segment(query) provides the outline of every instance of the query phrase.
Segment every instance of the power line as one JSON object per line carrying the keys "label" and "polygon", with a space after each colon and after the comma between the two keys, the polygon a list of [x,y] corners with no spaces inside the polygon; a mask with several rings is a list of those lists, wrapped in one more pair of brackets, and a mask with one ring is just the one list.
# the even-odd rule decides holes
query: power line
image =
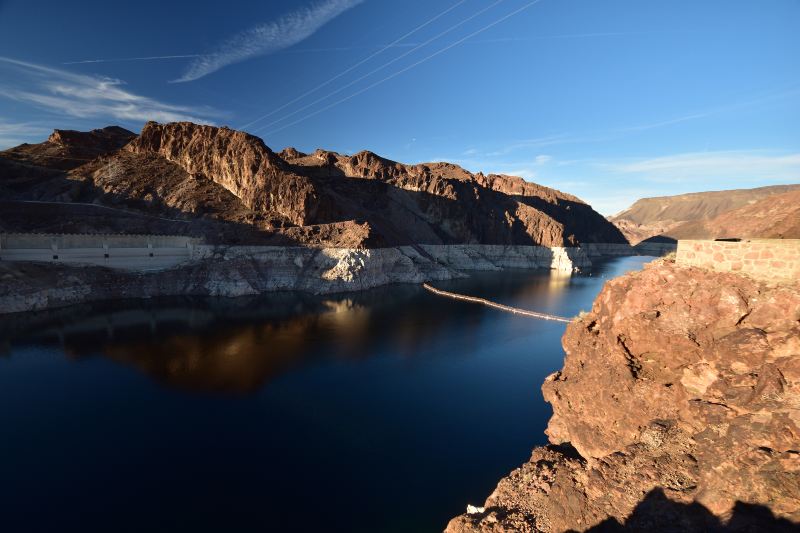
{"label": "power line", "polygon": [[533,1],[491,23],[459,40],[416,62],[362,89],[351,95],[341,99],[310,114],[289,123],[279,128],[267,133],[267,136],[276,133],[306,120],[332,108],[361,94],[437,56],[502,22],[542,1],[543,0],[533,0]]}
{"label": "power line", "polygon": [[505,0],[496,0],[495,2],[473,14],[460,22],[418,45],[397,57],[337,89],[332,92],[309,103],[284,116],[252,131],[256,132],[261,131],[269,127],[277,124],[337,94],[387,67],[454,30],[499,4]]}
{"label": "power line", "polygon": [[383,47],[345,70],[319,85],[268,113],[250,122],[239,127],[239,129],[244,129],[264,119],[269,117],[335,81],[390,48],[398,44],[403,40],[437,20],[457,7],[467,0],[460,0],[453,5],[394,41]]}

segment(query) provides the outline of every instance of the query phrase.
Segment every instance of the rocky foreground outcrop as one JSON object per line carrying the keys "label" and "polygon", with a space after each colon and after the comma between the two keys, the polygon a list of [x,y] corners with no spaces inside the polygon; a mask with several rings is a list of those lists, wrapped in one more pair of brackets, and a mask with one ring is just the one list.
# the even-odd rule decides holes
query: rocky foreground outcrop
{"label": "rocky foreground outcrop", "polygon": [[528,531],[796,531],[800,526],[800,284],[771,287],[738,275],[711,272],[660,261],[643,270],[608,282],[589,313],[570,324],[562,341],[566,355],[563,369],[547,378],[542,390],[554,409],[547,431],[551,445],[533,450],[531,460],[502,480],[483,506],[450,521],[447,532]]}

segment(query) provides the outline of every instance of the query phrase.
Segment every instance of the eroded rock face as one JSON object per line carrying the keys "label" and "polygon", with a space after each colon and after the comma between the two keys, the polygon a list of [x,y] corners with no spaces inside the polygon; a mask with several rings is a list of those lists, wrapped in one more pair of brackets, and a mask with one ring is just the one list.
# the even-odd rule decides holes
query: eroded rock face
{"label": "eroded rock face", "polygon": [[78,167],[99,157],[117,151],[137,135],[119,126],[110,126],[85,132],[55,129],[45,142],[34,144],[23,144],[0,152],[0,198],[9,198],[17,195],[30,196],[31,189],[37,188],[44,182],[62,177],[66,171]]}
{"label": "eroded rock face", "polygon": [[[406,233],[406,240],[396,241],[400,244],[411,242],[431,244],[521,244],[555,246],[573,246],[588,242],[628,243],[619,230],[577,197],[512,176],[474,174],[454,164],[441,162],[408,165],[396,162],[365,150],[349,156],[319,149],[310,156],[286,152],[295,172],[325,180],[324,186],[338,201],[337,208],[343,209],[342,197],[351,200],[360,205],[346,207],[347,212],[368,215],[370,206],[380,206],[377,225],[387,227],[389,233]],[[336,211],[329,208],[320,207],[319,214]]]}
{"label": "eroded rock face", "polygon": [[[289,147],[276,155],[258,138],[240,131],[185,122],[165,124],[149,122],[138,137],[117,127],[87,133],[56,131],[49,141],[0,153],[0,200],[98,204],[131,212],[142,212],[169,220],[192,220],[181,233],[201,234],[217,243],[235,236],[235,241],[262,244],[279,238],[300,245],[336,246],[343,241],[354,247],[461,244],[576,246],[582,243],[627,243],[619,231],[589,206],[573,196],[510,176],[474,174],[450,163],[401,164],[365,150],[350,156],[320,149],[309,155]],[[80,147],[85,144],[81,157],[54,159],[56,166],[46,166],[53,152],[63,146]],[[24,232],[40,223],[15,216],[7,228]],[[125,233],[126,229],[111,212],[101,226]],[[90,227],[97,218],[80,221],[79,227]],[[73,223],[81,213],[68,217]],[[356,230],[369,226],[369,233]]]}
{"label": "eroded rock face", "polygon": [[554,412],[547,430],[552,446],[535,449],[529,462],[503,480],[485,503],[486,511],[455,518],[447,531],[549,531],[586,530],[596,526],[637,530],[703,531],[723,526],[742,531],[793,530],[800,522],[800,285],[769,287],[741,276],[657,263],[644,270],[608,282],[587,315],[569,325],[562,343],[566,352],[564,368],[547,379],[542,389]]}
{"label": "eroded rock face", "polygon": [[627,209],[609,218],[622,231],[632,244],[655,237],[659,239],[707,239],[723,237],[756,238],[800,238],[800,218],[797,206],[800,184],[768,186],[756,188],[694,193],[671,196],[639,199]]}
{"label": "eroded rock face", "polygon": [[313,222],[318,193],[309,179],[292,173],[284,161],[267,147],[261,139],[240,131],[182,122],[162,125],[150,121],[144,127],[139,137],[127,146],[126,150],[136,153],[157,154],[178,165],[190,174],[205,176],[222,186],[236,196],[250,209],[262,212],[277,211],[299,226]]}

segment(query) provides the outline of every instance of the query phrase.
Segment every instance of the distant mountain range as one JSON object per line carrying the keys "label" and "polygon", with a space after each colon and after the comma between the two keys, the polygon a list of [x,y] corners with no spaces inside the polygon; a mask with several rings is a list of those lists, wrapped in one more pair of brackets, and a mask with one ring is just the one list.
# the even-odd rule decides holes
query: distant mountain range
{"label": "distant mountain range", "polygon": [[139,135],[116,126],[85,132],[57,130],[43,143],[21,145],[0,153],[0,231],[177,233],[201,236],[214,242],[356,247],[377,247],[410,244],[499,244],[573,246],[586,242],[625,243],[625,238],[617,228],[577,197],[511,176],[468,172],[459,166],[443,162],[404,165],[365,151],[349,156],[319,149],[310,155],[288,148],[276,154],[257,137],[235,130],[185,123],[158,124],[150,121]]}
{"label": "distant mountain range", "polygon": [[709,238],[800,238],[800,184],[732,190],[706,192],[640,199],[624,211],[609,218],[625,235],[632,244],[645,240],[704,239]]}

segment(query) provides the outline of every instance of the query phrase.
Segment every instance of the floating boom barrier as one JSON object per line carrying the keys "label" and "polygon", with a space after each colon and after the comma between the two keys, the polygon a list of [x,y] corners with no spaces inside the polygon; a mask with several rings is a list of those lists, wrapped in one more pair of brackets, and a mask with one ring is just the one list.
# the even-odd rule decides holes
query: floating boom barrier
{"label": "floating boom barrier", "polygon": [[437,295],[463,301],[481,304],[490,307],[515,314],[526,316],[539,319],[567,323],[571,322],[571,319],[554,315],[517,308],[493,302],[483,298],[464,295],[438,289],[426,283],[423,283],[423,288]]}

